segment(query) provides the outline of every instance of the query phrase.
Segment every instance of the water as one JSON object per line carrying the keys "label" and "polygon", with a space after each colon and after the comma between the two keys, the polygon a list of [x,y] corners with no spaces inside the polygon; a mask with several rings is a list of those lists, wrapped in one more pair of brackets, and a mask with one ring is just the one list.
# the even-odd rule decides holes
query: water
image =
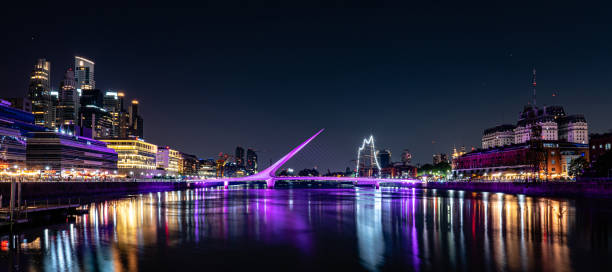
{"label": "water", "polygon": [[300,271],[360,271],[393,270],[416,271],[522,271],[526,270],[549,271],[609,271],[612,264],[612,201],[553,199],[490,193],[403,189],[360,189],[281,189],[275,190],[253,189],[224,190],[204,189],[146,194],[92,204],[89,214],[80,216],[73,222],[28,231],[17,236],[22,242],[18,250],[8,250],[6,243],[8,236],[3,236],[0,270],[55,271],[194,271],[243,271],[247,270]]}

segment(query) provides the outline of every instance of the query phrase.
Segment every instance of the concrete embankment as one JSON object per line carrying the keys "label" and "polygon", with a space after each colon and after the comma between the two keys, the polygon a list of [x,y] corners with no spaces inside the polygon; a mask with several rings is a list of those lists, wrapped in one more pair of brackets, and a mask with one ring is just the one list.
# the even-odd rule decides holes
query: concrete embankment
{"label": "concrete embankment", "polygon": [[[103,195],[125,194],[177,190],[190,188],[192,185],[185,182],[23,182],[21,185],[21,200],[38,199],[77,198],[82,197],[87,197]],[[11,182],[0,182],[0,193],[5,204],[9,202]]]}
{"label": "concrete embankment", "polygon": [[499,192],[513,194],[522,194],[536,196],[567,197],[585,197],[608,198],[612,198],[612,182],[534,182],[530,183],[516,182],[430,182],[428,183],[418,184],[414,187],[428,189],[458,190],[473,191]]}

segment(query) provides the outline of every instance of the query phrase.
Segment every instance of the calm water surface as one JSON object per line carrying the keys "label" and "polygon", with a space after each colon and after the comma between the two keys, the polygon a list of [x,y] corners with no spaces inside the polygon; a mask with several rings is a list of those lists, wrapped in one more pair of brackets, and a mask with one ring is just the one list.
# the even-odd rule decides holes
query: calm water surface
{"label": "calm water surface", "polygon": [[247,270],[302,271],[361,271],[392,270],[417,271],[519,271],[530,270],[553,271],[612,271],[612,201],[554,199],[490,193],[403,189],[385,189],[379,190],[358,188],[354,189],[233,189],[227,190],[203,189],[145,194],[92,204],[89,214],[80,216],[73,222],[28,231],[17,235],[22,242],[18,250],[9,250],[4,241],[0,255],[0,270],[51,271],[147,271],[163,270],[180,271],[243,271]]}

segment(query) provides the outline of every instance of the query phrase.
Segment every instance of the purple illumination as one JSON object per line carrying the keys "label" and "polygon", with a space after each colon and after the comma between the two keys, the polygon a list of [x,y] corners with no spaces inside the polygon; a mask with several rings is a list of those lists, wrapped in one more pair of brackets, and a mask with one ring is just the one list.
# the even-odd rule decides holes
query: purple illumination
{"label": "purple illumination", "polygon": [[309,143],[321,133],[322,133],[324,129],[322,129],[304,142],[292,150],[275,163],[258,173],[250,176],[234,178],[224,178],[200,180],[195,182],[203,181],[206,182],[222,182],[226,188],[230,182],[266,181],[267,187],[270,188],[274,187],[275,181],[280,180],[292,180],[315,181],[351,181],[356,182],[360,185],[373,185],[379,188],[379,183],[385,182],[400,183],[410,183],[421,182],[416,179],[389,179],[379,178],[357,177],[313,177],[309,176],[299,177],[289,177],[285,176],[281,177],[277,177],[275,174],[277,170],[301,150]]}

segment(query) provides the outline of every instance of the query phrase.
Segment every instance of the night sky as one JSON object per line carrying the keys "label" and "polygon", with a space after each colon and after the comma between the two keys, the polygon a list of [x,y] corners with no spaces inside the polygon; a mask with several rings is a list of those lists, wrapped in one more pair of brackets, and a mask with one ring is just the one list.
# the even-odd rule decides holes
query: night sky
{"label": "night sky", "polygon": [[590,5],[568,6],[553,2],[542,6],[502,1],[497,5],[455,6],[439,3],[426,6],[396,6],[388,4],[346,6],[325,1],[322,5],[287,6],[262,8],[244,4],[211,5],[204,9],[73,9],[55,6],[20,10],[2,9],[0,19],[2,63],[0,67],[0,97],[26,96],[30,68],[38,58],[47,58],[52,64],[52,86],[57,89],[66,68],[73,64],[73,56],[78,55],[95,60],[96,88],[122,90],[130,97],[140,99],[146,140],[159,145],[168,145],[203,158],[214,157],[220,152],[233,152],[236,144],[259,150],[260,164],[265,166],[322,128],[326,129],[303,156],[288,166],[339,170],[354,165],[357,149],[364,137],[373,134],[378,148],[390,148],[396,161],[403,149],[409,148],[418,163],[431,162],[432,153],[450,153],[454,145],[479,146],[483,129],[502,123],[515,123],[520,111],[530,98],[531,71],[535,65],[538,72],[538,104],[562,104],[569,114],[584,113],[588,121],[590,132],[603,132],[612,128],[612,14],[611,8]]}

